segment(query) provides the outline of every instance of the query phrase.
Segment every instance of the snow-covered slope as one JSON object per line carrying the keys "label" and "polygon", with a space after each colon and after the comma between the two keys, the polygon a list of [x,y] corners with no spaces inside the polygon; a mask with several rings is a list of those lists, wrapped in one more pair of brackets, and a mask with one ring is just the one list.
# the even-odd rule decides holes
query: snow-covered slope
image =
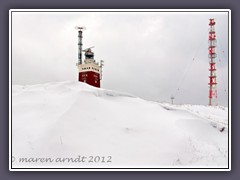
{"label": "snow-covered slope", "polygon": [[[143,100],[130,94],[95,88],[83,83],[72,81],[70,82],[62,82],[25,86],[13,85],[12,100],[12,135],[13,167],[97,167],[124,168],[129,167],[134,168],[145,167],[150,168],[197,167],[227,167],[228,161],[228,108],[220,107],[210,107],[198,105],[173,105]],[[65,158],[65,162],[59,162]]]}

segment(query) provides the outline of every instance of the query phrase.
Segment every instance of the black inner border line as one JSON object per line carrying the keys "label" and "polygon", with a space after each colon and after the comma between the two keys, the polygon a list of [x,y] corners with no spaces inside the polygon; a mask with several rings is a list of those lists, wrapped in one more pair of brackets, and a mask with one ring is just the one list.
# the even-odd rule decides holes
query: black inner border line
{"label": "black inner border line", "polygon": [[196,171],[200,169],[215,169],[213,170],[222,169],[229,169],[229,147],[230,143],[229,130],[229,85],[230,81],[229,76],[230,71],[229,66],[229,60],[230,62],[229,55],[229,50],[231,51],[229,48],[229,20],[230,22],[229,15],[229,11],[204,11],[200,11],[196,9],[196,11],[154,11],[144,11],[144,9],[141,10],[143,11],[133,11],[129,10],[119,11],[117,8],[116,11],[97,11],[101,9],[96,9],[96,11],[92,11],[94,10],[86,11],[64,11],[64,8],[63,11],[56,10],[58,11],[50,11],[48,10],[44,11],[40,11],[36,9],[36,11],[21,11],[21,9],[18,10],[20,11],[11,11],[11,22],[8,23],[11,23],[11,159],[12,157],[12,24],[13,26],[12,21],[13,12],[19,12],[17,13],[26,12],[53,12],[51,13],[59,12],[63,12],[61,13],[68,12],[76,12],[80,13],[91,12],[133,12],[143,12],[141,13],[148,12],[156,12],[160,13],[171,12],[179,12],[177,13],[186,12],[190,12],[188,13],[195,12],[220,12],[227,12],[228,14],[228,167],[226,168],[13,168],[12,165],[12,159],[11,162],[11,168],[12,170],[17,169],[24,169],[28,170],[33,169],[51,169],[55,170],[62,169],[70,169],[68,170],[75,169],[87,170],[92,169],[117,169],[115,170],[122,169],[130,169],[134,170],[139,169],[145,169],[154,170],[159,169],[157,170],[165,169],[169,169],[167,170],[173,169],[173,171],[177,169],[181,170],[182,169],[186,169],[184,170],[190,169],[188,170],[192,169],[196,170]]}

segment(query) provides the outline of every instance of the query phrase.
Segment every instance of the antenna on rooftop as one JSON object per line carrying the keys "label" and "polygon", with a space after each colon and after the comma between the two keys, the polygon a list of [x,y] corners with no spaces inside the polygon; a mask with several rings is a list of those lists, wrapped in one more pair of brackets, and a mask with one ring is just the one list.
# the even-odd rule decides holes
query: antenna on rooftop
{"label": "antenna on rooftop", "polygon": [[82,41],[82,30],[83,30],[87,29],[83,26],[76,26],[75,28],[78,32],[78,64],[82,64],[82,44],[83,46]]}

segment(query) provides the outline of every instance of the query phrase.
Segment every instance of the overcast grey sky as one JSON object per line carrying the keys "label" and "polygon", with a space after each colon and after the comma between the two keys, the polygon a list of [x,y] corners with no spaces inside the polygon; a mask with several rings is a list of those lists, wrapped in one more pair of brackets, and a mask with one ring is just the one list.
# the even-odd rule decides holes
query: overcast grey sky
{"label": "overcast grey sky", "polygon": [[76,66],[78,49],[77,44],[77,31],[73,28],[78,25],[87,27],[83,34],[83,48],[94,46],[95,58],[99,62],[102,58],[105,62],[103,73],[102,88],[128,92],[145,99],[163,102],[163,101],[170,102],[170,96],[174,94],[176,103],[208,104],[208,85],[209,77],[208,40],[209,18],[216,18],[217,52],[218,56],[216,60],[217,64],[218,100],[219,104],[227,106],[227,95],[228,87],[228,16],[227,12],[116,12],[13,12],[12,21],[12,74],[13,84],[36,84],[56,81],[77,80],[78,76],[78,70]]}

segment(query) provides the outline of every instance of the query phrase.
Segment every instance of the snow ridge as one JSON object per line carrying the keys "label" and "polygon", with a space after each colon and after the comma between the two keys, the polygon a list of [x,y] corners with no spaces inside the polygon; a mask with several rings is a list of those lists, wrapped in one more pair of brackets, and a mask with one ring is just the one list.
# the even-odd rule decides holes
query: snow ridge
{"label": "snow ridge", "polygon": [[[12,123],[13,155],[16,159],[12,167],[118,167],[151,167],[155,168],[190,167],[210,167],[215,168],[228,166],[228,108],[224,107],[211,107],[199,105],[174,105],[147,101],[130,94],[93,87],[81,82],[73,81],[66,81],[64,82],[58,82],[25,86],[13,85],[12,90]],[[48,158],[68,157],[76,158],[80,156],[93,157],[99,156],[107,158],[111,157],[111,163],[89,162],[79,163],[67,162],[63,163],[53,162],[19,162],[19,158],[25,157],[28,158]]]}

